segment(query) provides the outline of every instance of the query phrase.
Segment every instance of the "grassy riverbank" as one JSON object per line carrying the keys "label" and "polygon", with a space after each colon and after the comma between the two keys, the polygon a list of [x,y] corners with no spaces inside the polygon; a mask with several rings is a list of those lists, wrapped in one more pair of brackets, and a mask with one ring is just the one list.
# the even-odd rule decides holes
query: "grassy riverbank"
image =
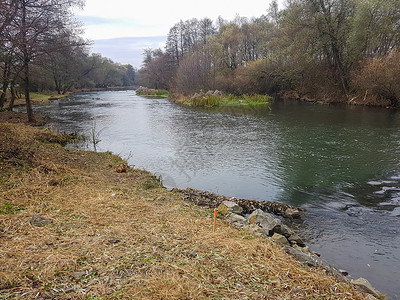
{"label": "grassy riverbank", "polygon": [[250,95],[244,94],[246,95],[237,96],[230,94],[224,94],[218,91],[212,92],[210,91],[206,93],[197,93],[191,96],[177,95],[173,95],[170,101],[193,107],[205,107],[228,106],[245,106],[266,105],[270,105],[273,99],[270,95],[262,95],[258,94]]}
{"label": "grassy riverbank", "polygon": [[[60,146],[73,137],[20,124],[0,123],[0,298],[113,299],[320,299],[364,299],[363,295],[351,286],[325,274],[324,270],[307,267],[285,253],[281,247],[264,238],[255,237],[232,228],[222,219],[218,220],[216,233],[212,233],[212,211],[183,202],[179,195],[164,189],[155,177],[145,171],[131,168],[122,173],[115,171],[125,163],[120,157],[111,154],[69,149]],[[38,227],[32,219],[36,214],[47,220],[46,226]]]}
{"label": "grassy riverbank", "polygon": [[[31,100],[33,105],[42,105],[50,103],[50,101],[60,99],[68,96],[71,95],[71,91],[64,94],[57,94],[57,92],[51,91],[46,91],[48,92],[34,93],[30,93]],[[26,102],[25,97],[23,94],[21,96],[16,98],[14,104],[15,107],[20,106],[25,106]],[[11,96],[8,90],[6,96],[8,100],[5,104],[4,107],[5,111],[6,110],[8,109],[10,101],[9,100]]]}
{"label": "grassy riverbank", "polygon": [[144,97],[153,98],[167,98],[169,97],[169,93],[167,90],[161,89],[152,89],[144,87],[140,86],[142,87],[137,88],[136,91],[136,95]]}

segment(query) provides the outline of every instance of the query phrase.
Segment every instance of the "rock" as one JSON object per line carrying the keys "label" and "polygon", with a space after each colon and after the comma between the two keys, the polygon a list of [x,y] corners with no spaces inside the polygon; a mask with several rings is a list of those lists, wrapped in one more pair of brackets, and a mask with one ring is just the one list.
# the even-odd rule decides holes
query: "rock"
{"label": "rock", "polygon": [[37,227],[42,227],[47,225],[53,222],[53,221],[42,216],[38,215],[34,215],[30,221],[30,224]]}
{"label": "rock", "polygon": [[306,264],[309,266],[314,267],[320,267],[324,269],[329,273],[343,280],[346,280],[344,276],[336,269],[329,264],[324,260],[320,258],[314,254],[310,251],[306,252],[302,249],[308,248],[306,247],[302,248],[295,246],[297,247],[285,247],[286,252],[291,255],[297,260]]}
{"label": "rock", "polygon": [[218,206],[218,210],[221,214],[225,216],[229,214],[236,214],[240,215],[243,211],[243,209],[237,204],[233,202],[229,201],[224,201]]}
{"label": "rock", "polygon": [[274,217],[270,214],[266,213],[259,209],[256,209],[249,217],[249,223],[258,225],[262,228],[262,232],[267,236],[271,236],[275,233],[277,233],[281,234],[282,232],[282,225],[283,225],[279,219]]}
{"label": "rock", "polygon": [[348,276],[349,275],[348,271],[341,269],[339,269],[339,272],[344,276]]}
{"label": "rock", "polygon": [[296,250],[300,251],[307,255],[315,255],[309,248],[308,246],[300,246],[296,244],[293,244],[292,247]]}
{"label": "rock", "polygon": [[190,258],[195,258],[199,255],[195,252],[193,251],[189,253],[188,256]]}
{"label": "rock", "polygon": [[301,213],[299,209],[290,207],[288,208],[287,208],[284,212],[283,216],[287,218],[299,218],[301,215]]}
{"label": "rock", "polygon": [[246,224],[246,220],[243,216],[236,214],[232,213],[227,215],[227,219],[234,225],[238,227],[242,227]]}
{"label": "rock", "polygon": [[280,220],[269,215],[269,217],[263,220],[260,224],[263,233],[268,236],[272,236],[275,233],[282,234],[282,224]]}
{"label": "rock", "polygon": [[283,224],[281,224],[281,232],[277,232],[283,235],[288,238],[293,235],[295,234],[289,227]]}
{"label": "rock", "polygon": [[261,223],[261,222],[266,214],[266,213],[259,209],[257,209],[248,217],[249,224],[257,224]]}
{"label": "rock", "polygon": [[116,244],[120,242],[121,242],[121,240],[116,238],[112,238],[107,241],[112,244]]}
{"label": "rock", "polygon": [[296,234],[294,233],[288,237],[289,242],[292,244],[296,243],[298,245],[302,247],[306,246],[305,245],[304,241]]}
{"label": "rock", "polygon": [[285,245],[289,245],[289,243],[286,237],[280,234],[276,233],[272,236],[272,240],[279,244]]}
{"label": "rock", "polygon": [[383,295],[371,285],[368,280],[367,280],[363,278],[359,278],[355,280],[351,280],[350,283],[357,286],[362,290],[367,293],[372,295],[376,297],[379,297]]}
{"label": "rock", "polygon": [[301,213],[305,211],[304,209],[298,208],[281,203],[276,202],[264,201],[259,201],[243,199],[235,199],[211,193],[206,191],[202,191],[188,188],[184,190],[178,189],[176,188],[171,191],[179,193],[183,195],[183,200],[189,202],[193,203],[200,206],[204,206],[212,208],[218,207],[222,203],[225,201],[229,201],[234,202],[240,206],[243,210],[242,214],[250,214],[256,210],[260,209],[264,211],[285,217],[295,218],[300,217]]}

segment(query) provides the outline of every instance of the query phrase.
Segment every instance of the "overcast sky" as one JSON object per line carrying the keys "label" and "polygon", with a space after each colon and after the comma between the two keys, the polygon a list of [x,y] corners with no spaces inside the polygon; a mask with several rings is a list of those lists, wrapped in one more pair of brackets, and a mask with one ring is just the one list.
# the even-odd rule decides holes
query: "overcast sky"
{"label": "overcast sky", "polygon": [[258,17],[266,13],[271,0],[198,0],[194,1],[186,0],[147,0],[142,1],[126,0],[86,0],[86,5],[84,9],[75,11],[79,19],[83,22],[85,30],[84,37],[94,41],[93,52],[101,54],[123,64],[128,63],[139,68],[141,59],[140,55],[144,48],[163,48],[166,36],[170,28],[181,20],[208,17],[215,21],[219,16],[228,20],[233,20],[237,14],[243,17]]}

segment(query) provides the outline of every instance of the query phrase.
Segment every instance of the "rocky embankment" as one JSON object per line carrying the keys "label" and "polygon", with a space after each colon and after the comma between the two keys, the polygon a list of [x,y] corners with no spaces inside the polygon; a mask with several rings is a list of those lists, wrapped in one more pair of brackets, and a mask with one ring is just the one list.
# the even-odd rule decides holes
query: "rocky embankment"
{"label": "rocky embankment", "polygon": [[[326,272],[336,277],[340,280],[347,281],[348,272],[344,270],[338,270],[320,257],[318,253],[311,251],[299,235],[283,222],[279,217],[286,219],[300,218],[306,210],[281,203],[268,201],[263,202],[252,200],[240,199],[218,195],[213,193],[188,188],[184,190],[178,189],[172,190],[183,195],[183,200],[201,206],[216,208],[223,217],[236,228],[251,234],[269,239],[278,244],[282,245],[287,253],[291,255],[299,261],[304,263],[311,267],[320,267],[326,270]],[[351,283],[359,287],[374,298],[382,299],[383,295],[377,290],[364,278],[360,278],[356,280],[351,280]]]}

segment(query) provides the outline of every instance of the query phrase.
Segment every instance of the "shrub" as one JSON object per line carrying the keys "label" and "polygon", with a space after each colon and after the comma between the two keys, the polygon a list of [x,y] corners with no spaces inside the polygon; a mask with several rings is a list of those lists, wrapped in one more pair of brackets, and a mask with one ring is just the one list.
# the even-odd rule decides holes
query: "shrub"
{"label": "shrub", "polygon": [[372,104],[389,105],[393,107],[400,107],[400,78],[398,74],[400,69],[400,51],[393,51],[390,55],[375,59],[370,59],[364,62],[364,66],[359,70],[353,73],[353,84],[358,94],[358,98],[357,102],[365,104]]}

